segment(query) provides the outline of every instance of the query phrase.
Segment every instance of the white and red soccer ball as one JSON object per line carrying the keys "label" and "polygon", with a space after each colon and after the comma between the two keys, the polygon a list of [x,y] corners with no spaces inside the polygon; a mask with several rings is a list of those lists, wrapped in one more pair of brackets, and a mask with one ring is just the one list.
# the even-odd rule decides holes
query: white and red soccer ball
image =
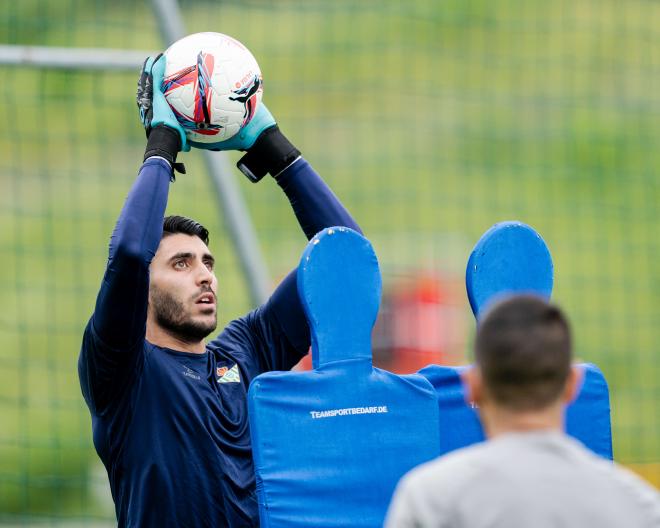
{"label": "white and red soccer ball", "polygon": [[216,143],[230,138],[239,132],[253,117],[262,98],[263,84],[260,68],[252,53],[239,41],[221,33],[205,32],[190,35],[175,42],[165,51],[166,65],[163,86],[165,97],[179,122],[183,126],[190,141],[201,143]]}

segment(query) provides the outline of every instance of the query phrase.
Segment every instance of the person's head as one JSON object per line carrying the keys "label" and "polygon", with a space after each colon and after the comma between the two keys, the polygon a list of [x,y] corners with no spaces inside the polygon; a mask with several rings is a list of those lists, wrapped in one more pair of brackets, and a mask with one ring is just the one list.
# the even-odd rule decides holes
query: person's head
{"label": "person's head", "polygon": [[468,387],[472,400],[482,408],[494,407],[510,413],[541,413],[547,409],[558,408],[573,398],[577,385],[577,372],[572,367],[572,344],[570,327],[562,311],[556,306],[538,297],[531,295],[517,295],[498,302],[487,311],[479,322],[474,346],[475,364],[467,380]]}
{"label": "person's head", "polygon": [[216,301],[217,279],[214,273],[214,259],[208,248],[208,230],[194,220],[179,216],[169,216],[164,219],[162,239],[150,267],[149,303],[148,314],[148,334],[150,324],[183,342],[192,343],[199,342],[213,331],[217,324],[217,308]]}

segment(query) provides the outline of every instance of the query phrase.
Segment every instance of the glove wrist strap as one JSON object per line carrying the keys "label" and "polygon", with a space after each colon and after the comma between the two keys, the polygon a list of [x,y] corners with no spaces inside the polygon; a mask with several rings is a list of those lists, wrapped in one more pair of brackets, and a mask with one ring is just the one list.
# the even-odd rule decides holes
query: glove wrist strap
{"label": "glove wrist strap", "polygon": [[245,174],[248,179],[254,183],[260,181],[268,172],[273,176],[278,174],[300,156],[300,152],[281,132],[278,126],[276,125],[263,131],[252,146],[248,149],[246,154],[241,158],[237,164],[238,169]]}
{"label": "glove wrist strap", "polygon": [[162,125],[158,125],[150,130],[144,156],[144,160],[153,156],[158,156],[164,158],[172,165],[173,169],[185,175],[185,166],[181,163],[176,163],[176,158],[181,146],[181,140],[179,132],[167,126]]}

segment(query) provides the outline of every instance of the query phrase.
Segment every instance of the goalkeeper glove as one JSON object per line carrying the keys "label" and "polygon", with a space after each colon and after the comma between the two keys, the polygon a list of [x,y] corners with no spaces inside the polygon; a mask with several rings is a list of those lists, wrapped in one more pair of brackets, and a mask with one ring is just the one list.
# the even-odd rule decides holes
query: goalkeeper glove
{"label": "goalkeeper glove", "polygon": [[261,180],[268,172],[273,176],[277,175],[300,156],[300,153],[281,132],[273,116],[264,104],[260,103],[256,113],[247,125],[242,128],[236,135],[224,141],[213,143],[199,143],[190,141],[190,146],[217,151],[238,150],[248,152],[238,161],[237,166],[246,176],[249,180],[255,183]]}
{"label": "goalkeeper glove", "polygon": [[160,156],[167,160],[179,172],[185,173],[185,166],[175,163],[178,152],[191,150],[184,130],[177,120],[162,91],[163,80],[166,63],[166,57],[161,53],[155,58],[149,57],[145,60],[138,83],[137,94],[136,98],[141,120],[148,139],[144,159],[153,156]]}

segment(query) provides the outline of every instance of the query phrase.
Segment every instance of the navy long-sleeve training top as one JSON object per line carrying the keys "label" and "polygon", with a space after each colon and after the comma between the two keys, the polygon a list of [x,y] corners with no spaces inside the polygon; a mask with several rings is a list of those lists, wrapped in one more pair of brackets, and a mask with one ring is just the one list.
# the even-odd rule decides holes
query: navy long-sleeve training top
{"label": "navy long-sleeve training top", "polygon": [[[310,335],[297,292],[295,270],[287,276],[265,304],[229,324],[200,354],[183,352],[157,346],[145,340],[150,264],[160,242],[172,170],[165,160],[151,157],[144,163],[126,201],[111,238],[109,258],[93,314],[85,329],[78,366],[83,395],[91,413],[94,446],[107,469],[119,527],[236,527],[259,526],[247,412],[247,390],[252,379],[263,371],[291,369],[308,350]],[[276,178],[285,192],[308,239],[325,227],[341,225],[360,230],[350,215],[308,163],[300,158]]]}

